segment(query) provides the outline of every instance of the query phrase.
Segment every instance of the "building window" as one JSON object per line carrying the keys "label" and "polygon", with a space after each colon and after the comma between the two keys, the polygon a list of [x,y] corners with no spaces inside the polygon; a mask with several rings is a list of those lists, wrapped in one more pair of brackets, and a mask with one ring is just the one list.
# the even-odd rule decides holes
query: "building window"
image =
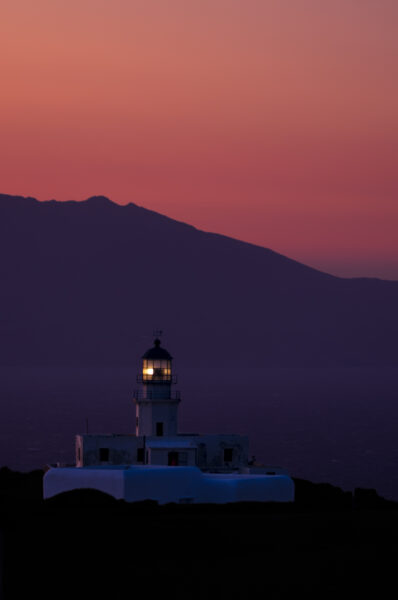
{"label": "building window", "polygon": [[178,455],[178,464],[181,466],[187,466],[188,462],[188,453],[186,452],[179,452]]}
{"label": "building window", "polygon": [[139,423],[139,418],[137,415],[136,420],[136,427],[138,427]]}
{"label": "building window", "polygon": [[156,436],[163,436],[163,422],[159,422],[157,423],[156,424]]}
{"label": "building window", "polygon": [[144,453],[144,448],[137,448],[137,462],[139,462],[143,463],[144,461],[145,451]]}
{"label": "building window", "polygon": [[77,461],[80,462],[81,458],[81,450],[80,445],[77,449]]}
{"label": "building window", "polygon": [[100,448],[99,451],[99,456],[100,462],[108,462],[109,460],[109,448]]}
{"label": "building window", "polygon": [[225,448],[227,449],[224,449],[224,461],[225,463],[229,463],[232,462],[233,458],[233,449],[229,448]]}

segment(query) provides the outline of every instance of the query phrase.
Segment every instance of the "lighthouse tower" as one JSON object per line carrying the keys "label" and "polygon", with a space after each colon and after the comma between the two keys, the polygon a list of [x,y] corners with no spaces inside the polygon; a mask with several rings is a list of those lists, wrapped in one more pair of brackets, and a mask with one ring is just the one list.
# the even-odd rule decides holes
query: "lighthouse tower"
{"label": "lighthouse tower", "polygon": [[172,357],[166,349],[161,347],[160,339],[155,339],[154,344],[142,357],[142,367],[141,372],[137,377],[137,382],[141,384],[141,388],[135,392],[134,399],[136,406],[136,436],[176,436],[178,432],[178,406],[180,401],[179,392],[172,392],[172,384],[176,382],[176,378],[172,371]]}

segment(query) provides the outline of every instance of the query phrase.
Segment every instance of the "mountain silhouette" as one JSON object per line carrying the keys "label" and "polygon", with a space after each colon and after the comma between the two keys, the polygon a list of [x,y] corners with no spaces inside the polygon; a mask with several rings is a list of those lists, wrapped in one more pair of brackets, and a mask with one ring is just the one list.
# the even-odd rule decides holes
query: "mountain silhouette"
{"label": "mountain silhouette", "polygon": [[396,365],[398,361],[398,282],[375,279],[344,279],[325,274],[267,249],[213,233],[208,233],[133,204],[121,206],[100,195],[81,202],[40,202],[32,198],[0,195],[0,365],[130,365],[152,344],[152,330],[157,327],[163,328],[166,335],[164,342],[181,363],[197,366],[222,367]]}

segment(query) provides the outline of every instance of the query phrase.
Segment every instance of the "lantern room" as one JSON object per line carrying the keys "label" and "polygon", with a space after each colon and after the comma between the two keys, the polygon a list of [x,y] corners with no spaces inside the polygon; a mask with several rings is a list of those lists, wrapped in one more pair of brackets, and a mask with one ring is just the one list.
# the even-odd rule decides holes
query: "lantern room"
{"label": "lantern room", "polygon": [[153,348],[149,349],[142,357],[142,376],[139,378],[142,383],[153,384],[163,383],[168,384],[172,384],[172,357],[166,349],[160,347],[161,343],[159,339],[155,339]]}

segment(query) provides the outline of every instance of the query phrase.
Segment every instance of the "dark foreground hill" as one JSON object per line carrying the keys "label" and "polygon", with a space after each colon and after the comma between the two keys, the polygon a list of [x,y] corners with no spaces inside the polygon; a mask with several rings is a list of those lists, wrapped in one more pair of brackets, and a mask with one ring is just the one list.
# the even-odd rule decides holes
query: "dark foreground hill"
{"label": "dark foreground hill", "polygon": [[128,504],[92,490],[70,492],[46,501],[41,500],[42,471],[23,474],[0,469],[0,537],[3,542],[3,589],[5,598],[37,597],[52,598],[65,594],[76,597],[96,597],[119,598],[134,594],[150,598],[166,596],[171,590],[173,598],[195,599],[220,598],[291,598],[303,595],[307,598],[333,598],[388,597],[394,588],[398,553],[398,504],[382,500],[373,490],[356,490],[354,495],[329,485],[296,480],[296,502],[288,505],[249,503],[222,505],[176,505],[158,506],[152,502]]}
{"label": "dark foreground hill", "polygon": [[371,279],[342,279],[319,272],[269,250],[222,236],[204,232],[132,204],[122,207],[100,196],[81,202],[39,202],[34,199],[0,195],[0,365],[25,364],[131,364],[151,342],[152,329],[159,326],[165,330],[167,343],[180,361],[190,365],[297,366],[368,365],[396,365],[398,361],[398,283]]}

